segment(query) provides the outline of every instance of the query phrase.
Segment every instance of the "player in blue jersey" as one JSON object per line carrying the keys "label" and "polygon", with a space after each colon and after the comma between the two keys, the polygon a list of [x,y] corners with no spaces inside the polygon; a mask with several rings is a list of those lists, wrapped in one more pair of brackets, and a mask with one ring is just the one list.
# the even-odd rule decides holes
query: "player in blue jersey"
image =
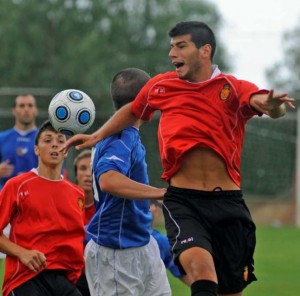
{"label": "player in blue jersey", "polygon": [[[20,94],[15,99],[12,113],[15,118],[15,123],[14,127],[0,133],[0,191],[8,179],[9,179],[21,173],[28,171],[37,166],[38,160],[34,152],[34,147],[35,137],[37,133],[37,129],[35,121],[38,111],[35,98],[29,94]],[[0,266],[4,265],[5,254],[0,253]],[[5,228],[4,232],[7,236],[9,233],[10,225]],[[0,285],[2,281],[0,278]]]}
{"label": "player in blue jersey", "polygon": [[37,157],[34,152],[34,142],[37,131],[35,120],[38,113],[38,111],[35,98],[29,94],[23,94],[16,97],[12,111],[15,118],[15,126],[12,128],[0,133],[0,191],[7,180],[21,173],[26,172],[37,166]]}
{"label": "player in blue jersey", "polygon": [[[85,249],[86,265],[86,273],[91,295],[105,295],[109,296],[124,295],[162,296],[171,294],[165,267],[161,259],[158,246],[154,238],[150,235],[152,217],[149,198],[163,198],[166,190],[150,186],[147,173],[147,166],[145,160],[145,149],[141,142],[139,132],[140,121],[138,119],[135,124],[116,134],[97,143],[93,149],[92,166],[94,197],[97,202],[97,209],[87,228],[87,233],[91,238]],[[116,110],[134,99],[141,88],[149,79],[149,75],[140,69],[130,68],[121,71],[114,77],[111,86],[111,94]]]}

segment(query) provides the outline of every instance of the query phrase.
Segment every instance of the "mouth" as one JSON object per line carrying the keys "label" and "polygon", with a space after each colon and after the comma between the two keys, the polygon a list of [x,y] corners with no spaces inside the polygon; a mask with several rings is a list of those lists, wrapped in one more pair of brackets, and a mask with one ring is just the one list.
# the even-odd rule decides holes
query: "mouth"
{"label": "mouth", "polygon": [[58,157],[59,155],[59,153],[57,152],[52,152],[50,155],[54,157]]}
{"label": "mouth", "polygon": [[178,70],[184,66],[184,63],[182,62],[173,62],[174,67],[175,65],[176,70]]}

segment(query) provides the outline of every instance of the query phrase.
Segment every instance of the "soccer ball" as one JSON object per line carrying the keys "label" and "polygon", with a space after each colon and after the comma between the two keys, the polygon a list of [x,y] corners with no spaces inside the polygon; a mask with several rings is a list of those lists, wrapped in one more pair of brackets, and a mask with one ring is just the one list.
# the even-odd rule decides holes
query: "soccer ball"
{"label": "soccer ball", "polygon": [[58,131],[68,136],[73,136],[74,134],[83,133],[92,125],[95,119],[95,108],[94,104],[92,100],[87,94],[80,90],[72,89],[68,89],[60,92],[55,95],[51,101],[49,105],[48,110],[49,119],[53,127]]}

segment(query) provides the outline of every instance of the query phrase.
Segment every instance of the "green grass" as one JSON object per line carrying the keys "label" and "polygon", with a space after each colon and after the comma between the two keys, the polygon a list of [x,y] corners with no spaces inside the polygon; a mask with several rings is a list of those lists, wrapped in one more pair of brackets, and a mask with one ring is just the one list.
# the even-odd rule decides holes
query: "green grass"
{"label": "green grass", "polygon": [[[279,296],[285,295],[290,296],[299,295],[300,287],[299,273],[300,267],[300,229],[294,228],[282,228],[260,227],[257,230],[257,244],[255,256],[255,273],[259,281],[253,283],[244,291],[243,296],[270,296],[268,295]],[[190,296],[190,289],[177,279],[168,273],[169,278],[172,291],[172,296]],[[2,279],[3,267],[0,262],[0,279]],[[1,291],[0,296],[2,296]]]}
{"label": "green grass", "polygon": [[[282,228],[260,227],[257,230],[257,244],[255,256],[255,273],[258,279],[258,280],[247,287],[244,291],[243,296],[270,296],[268,295],[279,296],[285,295],[290,296],[299,295],[300,287],[299,273],[300,267],[300,229],[292,228]],[[172,296],[189,296],[190,294],[189,288],[187,288],[177,279],[169,275],[169,279],[172,290]]]}

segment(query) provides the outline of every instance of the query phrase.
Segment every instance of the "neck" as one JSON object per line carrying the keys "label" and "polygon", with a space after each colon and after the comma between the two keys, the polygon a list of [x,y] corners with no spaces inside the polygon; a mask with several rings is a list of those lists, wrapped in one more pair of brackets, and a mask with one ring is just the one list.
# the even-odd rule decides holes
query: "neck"
{"label": "neck", "polygon": [[31,123],[27,125],[28,124],[24,124],[17,122],[16,121],[15,128],[19,130],[24,131],[30,130],[36,127],[35,123]]}
{"label": "neck", "polygon": [[44,166],[43,164],[39,164],[39,165],[38,169],[37,167],[38,175],[47,179],[54,180],[58,180],[62,179],[61,174],[61,166]]}

